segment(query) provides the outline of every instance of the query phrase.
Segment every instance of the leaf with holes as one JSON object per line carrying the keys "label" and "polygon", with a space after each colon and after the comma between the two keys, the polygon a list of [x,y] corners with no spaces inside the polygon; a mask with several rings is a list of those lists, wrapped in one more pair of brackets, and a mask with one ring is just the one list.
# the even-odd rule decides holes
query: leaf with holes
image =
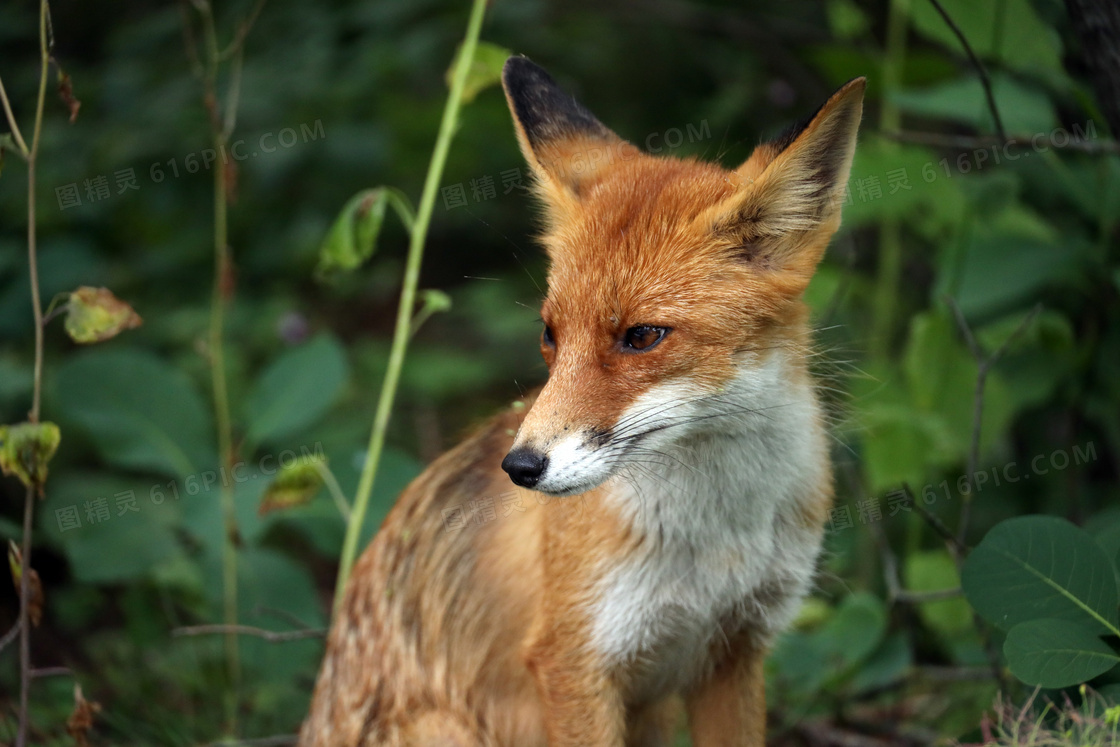
{"label": "leaf with holes", "polygon": [[962,587],[969,601],[983,618],[1004,629],[1032,620],[1050,618],[1078,622],[1094,632],[1120,634],[1117,627],[1120,596],[1111,560],[1087,532],[1062,519],[1044,516],[1028,516],[1007,520],[994,527],[968,557],[962,572]]}

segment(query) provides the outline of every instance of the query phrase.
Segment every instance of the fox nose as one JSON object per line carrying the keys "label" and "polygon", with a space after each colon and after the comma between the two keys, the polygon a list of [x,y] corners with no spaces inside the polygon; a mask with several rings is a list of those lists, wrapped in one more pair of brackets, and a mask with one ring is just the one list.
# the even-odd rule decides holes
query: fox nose
{"label": "fox nose", "polygon": [[515,484],[525,487],[530,488],[536,485],[548,464],[548,457],[528,449],[515,449],[510,451],[504,459],[501,466],[509,475]]}

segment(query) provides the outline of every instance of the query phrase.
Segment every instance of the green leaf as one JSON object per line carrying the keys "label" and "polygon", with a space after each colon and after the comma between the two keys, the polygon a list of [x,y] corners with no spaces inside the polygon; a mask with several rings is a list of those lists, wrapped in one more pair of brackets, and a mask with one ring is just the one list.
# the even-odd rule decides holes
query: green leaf
{"label": "green leaf", "polygon": [[107,340],[126,330],[138,327],[143,323],[141,318],[130,305],[119,299],[107,288],[97,288],[82,286],[70,294],[65,323],[66,332],[76,343],[89,344]]}
{"label": "green leaf", "polygon": [[[462,103],[469,103],[482,91],[500,81],[504,63],[511,55],[509,50],[494,44],[483,41],[478,41],[462,94]],[[446,84],[450,87],[462,53],[461,45],[445,75]]]}
{"label": "green leaf", "polygon": [[373,255],[382,226],[387,206],[391,205],[406,228],[411,230],[414,219],[414,211],[407,196],[399,190],[391,187],[380,187],[361,191],[347,202],[321,245],[319,261],[316,272],[321,277],[326,277],[339,271],[352,271]]}
{"label": "green leaf", "polygon": [[[1085,263],[1080,256],[1082,251],[1081,241],[1075,238],[1068,239],[1061,244],[1005,234],[992,234],[980,230],[966,243],[958,290],[955,295],[962,311],[969,317],[987,315],[1006,310],[1038,296],[1042,289],[1061,284],[1071,285],[1078,281]],[[991,282],[998,277],[1000,282]]]}
{"label": "green leaf", "polygon": [[[967,0],[941,0],[942,6],[958,26],[974,51],[982,59],[997,60],[1019,70],[1031,72],[1060,72],[1062,47],[1060,35],[1039,17],[1029,0],[1004,0],[998,3]],[[930,2],[921,2],[913,5],[910,10],[914,27],[919,33],[964,57],[964,49],[956,35]]]}
{"label": "green leaf", "polygon": [[303,455],[287,465],[283,465],[274,480],[269,484],[260,500],[258,512],[262,515],[274,511],[306,504],[317,494],[324,484],[321,468],[325,465],[325,460],[313,455]]}
{"label": "green leaf", "polygon": [[[180,508],[189,497],[173,498],[164,481],[123,478],[103,472],[70,472],[54,481],[39,513],[37,535],[62,550],[76,581],[82,583],[115,583],[153,577],[159,565],[181,555],[181,549],[175,535]],[[196,496],[193,500],[205,500]]]}
{"label": "green leaf", "polygon": [[[944,550],[938,551],[923,551],[909,554],[905,559],[904,578],[907,590],[917,592],[929,592],[955,588],[960,584],[955,562]],[[974,630],[971,609],[962,595],[956,597],[922,603],[917,610],[924,623],[947,643],[969,636]]]}
{"label": "green leaf", "polygon": [[53,387],[60,416],[75,422],[106,461],[128,468],[150,470],[170,476],[183,477],[216,462],[209,408],[186,375],[151,353],[137,349],[120,348],[112,350],[96,350],[74,357],[61,366],[54,378]]}
{"label": "green leaf", "polygon": [[1061,688],[1080,684],[1111,669],[1120,662],[1120,656],[1090,629],[1078,623],[1063,619],[1043,618],[1024,622],[1011,627],[1004,644],[1004,652],[1012,673],[1026,684],[1050,688]]}
{"label": "green leaf", "polygon": [[849,596],[839,605],[834,616],[812,636],[820,643],[827,662],[841,674],[848,672],[869,657],[883,641],[886,631],[886,614],[883,602],[873,595],[866,593],[857,593]]}
{"label": "green leaf", "polygon": [[247,439],[251,445],[283,438],[297,434],[323,417],[349,379],[348,363],[343,349],[336,339],[327,334],[321,334],[305,344],[286,352],[264,371],[246,401],[245,416],[248,423]]}
{"label": "green leaf", "polygon": [[25,486],[35,488],[39,495],[43,495],[43,486],[47,478],[49,462],[57,450],[61,438],[58,426],[49,422],[42,422],[0,426],[0,470],[5,475],[15,475]]}
{"label": "green leaf", "polygon": [[1050,618],[1078,622],[1094,631],[1116,633],[1120,595],[1111,561],[1089,534],[1065,520],[1046,516],[1028,516],[1007,520],[994,527],[970,554],[962,570],[962,587],[969,601],[982,617],[1005,630],[1031,620]]}
{"label": "green leaf", "polygon": [[[992,132],[994,125],[984,90],[978,78],[968,77],[923,88],[903,89],[889,98],[905,112],[914,115],[949,120]],[[1006,131],[1011,134],[1030,135],[1049,132],[1059,125],[1051,99],[1043,89],[1023,83],[1009,76],[996,74],[992,78],[992,91]],[[956,163],[959,156],[949,159],[950,171],[941,175],[950,178],[975,169],[975,162],[962,168]],[[1027,148],[1018,157],[1037,157]],[[972,158],[970,153],[965,159]]]}
{"label": "green leaf", "polygon": [[888,637],[863,664],[849,684],[850,692],[857,693],[879,690],[904,679],[913,665],[913,656],[910,643],[902,632],[897,632]]}

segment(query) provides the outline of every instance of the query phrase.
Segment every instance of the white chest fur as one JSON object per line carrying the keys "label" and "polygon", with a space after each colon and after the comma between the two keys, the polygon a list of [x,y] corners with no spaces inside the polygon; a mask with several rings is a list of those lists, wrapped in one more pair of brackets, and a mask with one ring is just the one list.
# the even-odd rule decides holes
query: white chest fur
{"label": "white chest fur", "polygon": [[782,355],[774,354],[764,364],[747,367],[719,397],[699,397],[678,385],[651,392],[631,409],[636,413],[662,412],[663,428],[641,443],[634,455],[635,468],[615,479],[608,498],[643,540],[638,551],[607,571],[592,608],[594,647],[611,662],[642,662],[637,699],[655,698],[688,687],[710,668],[712,647],[722,642],[728,630],[749,625],[763,640],[789,624],[812,579],[821,535],[819,528],[805,528],[797,518],[798,508],[819,488],[827,462],[815,399],[807,386],[792,390]]}

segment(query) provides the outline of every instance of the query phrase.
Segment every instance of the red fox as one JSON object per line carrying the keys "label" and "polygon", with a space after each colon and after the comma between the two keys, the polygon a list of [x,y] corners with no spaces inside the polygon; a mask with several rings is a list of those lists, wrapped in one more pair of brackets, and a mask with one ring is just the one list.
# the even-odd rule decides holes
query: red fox
{"label": "red fox", "polygon": [[550,374],[542,391],[517,403],[436,461],[405,490],[357,564],[333,623],[310,712],[299,737],[302,747],[408,746],[487,747],[670,745],[683,709],[695,747],[764,745],[765,735],[763,660],[770,643],[795,615],[811,584],[833,488],[826,429],[806,360],[811,343],[803,294],[838,225],[862,110],[865,78],[844,84],[809,120],[760,145],[737,170],[698,161],[645,155],[618,137],[527,58],[511,57],[504,66],[503,83],[517,135],[547,217],[543,241],[550,263],[540,346]]}

